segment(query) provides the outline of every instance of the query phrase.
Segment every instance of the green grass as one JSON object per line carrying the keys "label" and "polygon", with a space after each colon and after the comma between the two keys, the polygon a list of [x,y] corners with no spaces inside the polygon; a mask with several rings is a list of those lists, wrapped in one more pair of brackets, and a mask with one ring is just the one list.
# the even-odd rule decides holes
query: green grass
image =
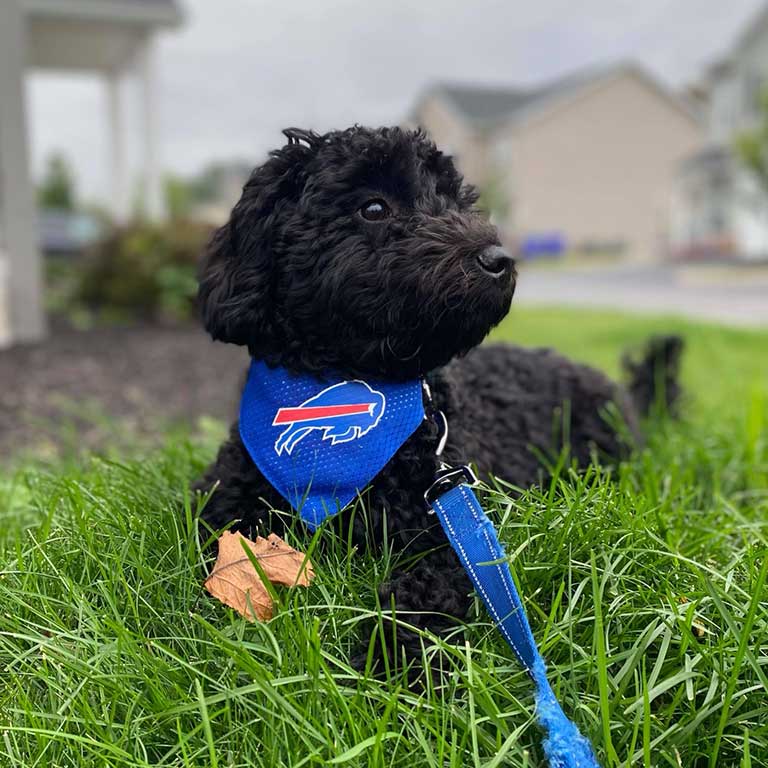
{"label": "green grass", "polygon": [[[0,480],[0,766],[9,766],[440,766],[541,766],[530,687],[482,611],[448,643],[425,635],[425,651],[446,668],[444,687],[412,692],[398,678],[385,682],[357,679],[346,664],[368,618],[377,614],[375,588],[395,562],[350,550],[330,527],[314,557],[317,577],[310,590],[282,591],[277,615],[269,624],[249,625],[204,594],[187,485],[215,450],[215,435],[203,439],[171,438],[167,446],[148,455],[24,467]],[[549,344],[615,373],[620,350],[656,331],[680,330],[687,336],[685,417],[678,423],[656,422],[647,449],[611,472],[597,466],[578,476],[565,467],[551,485],[512,501],[501,489],[491,490],[487,505],[500,527],[554,686],[566,708],[593,741],[604,766],[768,766],[768,592],[766,588],[768,516],[768,334],[710,327],[673,320],[543,309],[516,311],[496,335],[531,344]]]}

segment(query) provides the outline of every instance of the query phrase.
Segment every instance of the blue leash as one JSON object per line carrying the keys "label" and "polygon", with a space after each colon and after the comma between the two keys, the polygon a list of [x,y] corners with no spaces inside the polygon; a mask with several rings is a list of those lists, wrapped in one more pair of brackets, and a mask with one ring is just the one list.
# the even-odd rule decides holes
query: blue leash
{"label": "blue leash", "polygon": [[551,768],[599,768],[590,743],[564,713],[546,677],[546,665],[537,647],[523,606],[513,581],[505,553],[492,523],[483,510],[470,486],[478,481],[470,467],[464,466],[440,470],[434,483],[424,495],[427,503],[437,515],[449,541],[499,630],[534,683],[537,721],[546,732],[543,747]]}

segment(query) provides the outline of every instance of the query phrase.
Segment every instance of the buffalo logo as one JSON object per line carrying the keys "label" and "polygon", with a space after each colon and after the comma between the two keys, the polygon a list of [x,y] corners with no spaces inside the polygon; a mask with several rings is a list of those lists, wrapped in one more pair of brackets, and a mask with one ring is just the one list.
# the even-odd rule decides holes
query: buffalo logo
{"label": "buffalo logo", "polygon": [[358,439],[377,426],[385,410],[386,401],[383,393],[372,389],[364,381],[354,380],[339,383],[329,387],[295,407],[280,407],[273,420],[273,426],[287,425],[275,443],[275,451],[280,456],[284,450],[289,455],[298,443],[315,430],[322,431],[322,439],[331,441],[332,445]]}

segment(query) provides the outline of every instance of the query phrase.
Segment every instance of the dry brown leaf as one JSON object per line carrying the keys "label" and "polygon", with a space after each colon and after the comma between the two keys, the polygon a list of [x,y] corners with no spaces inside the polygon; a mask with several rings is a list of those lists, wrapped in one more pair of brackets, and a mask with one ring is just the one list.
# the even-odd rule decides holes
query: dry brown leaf
{"label": "dry brown leaf", "polygon": [[258,573],[244,551],[242,541],[246,544],[256,557],[265,574],[271,583],[287,586],[308,586],[314,576],[312,565],[305,555],[289,546],[277,534],[271,534],[266,538],[260,537],[254,542],[239,533],[224,532],[219,540],[218,558],[210,575],[205,583],[205,587],[212,595],[250,620],[269,620],[273,615],[273,602]]}

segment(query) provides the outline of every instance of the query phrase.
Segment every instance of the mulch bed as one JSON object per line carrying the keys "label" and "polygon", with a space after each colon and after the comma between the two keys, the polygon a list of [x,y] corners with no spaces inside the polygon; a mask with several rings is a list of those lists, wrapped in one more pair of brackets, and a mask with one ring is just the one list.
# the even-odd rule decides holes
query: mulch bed
{"label": "mulch bed", "polygon": [[193,427],[201,415],[229,421],[236,412],[239,390],[248,361],[245,349],[212,342],[200,328],[140,326],[127,328],[99,328],[83,332],[55,326],[44,342],[0,351],[0,455],[55,453],[63,449],[97,448],[114,439],[116,432],[127,437],[160,437],[170,424],[181,422]]}

